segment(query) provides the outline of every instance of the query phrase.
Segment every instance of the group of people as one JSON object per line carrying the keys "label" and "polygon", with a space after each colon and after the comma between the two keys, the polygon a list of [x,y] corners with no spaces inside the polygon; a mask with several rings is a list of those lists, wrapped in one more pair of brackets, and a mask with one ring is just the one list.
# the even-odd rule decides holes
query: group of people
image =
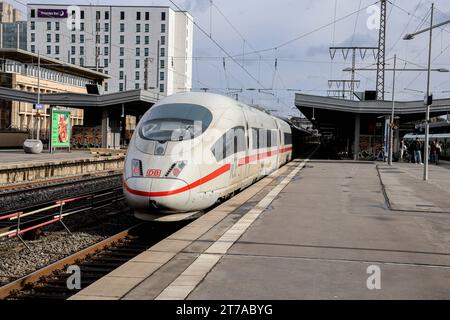
{"label": "group of people", "polygon": [[[400,143],[400,161],[407,161],[412,163],[421,164],[422,166],[423,162],[422,161],[424,153],[424,143],[417,138],[411,143],[409,145],[402,139]],[[429,161],[438,165],[439,163],[439,159],[442,149],[442,143],[436,140],[431,142],[429,146]]]}

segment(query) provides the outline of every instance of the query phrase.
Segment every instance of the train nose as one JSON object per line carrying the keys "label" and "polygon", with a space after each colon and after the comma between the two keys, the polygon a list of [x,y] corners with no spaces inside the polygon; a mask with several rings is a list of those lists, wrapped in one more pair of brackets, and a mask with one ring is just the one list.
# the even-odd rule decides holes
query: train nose
{"label": "train nose", "polygon": [[125,195],[127,200],[133,207],[141,209],[157,209],[175,211],[183,211],[188,203],[190,195],[189,185],[184,180],[172,178],[138,178],[134,177],[126,180],[125,185]]}

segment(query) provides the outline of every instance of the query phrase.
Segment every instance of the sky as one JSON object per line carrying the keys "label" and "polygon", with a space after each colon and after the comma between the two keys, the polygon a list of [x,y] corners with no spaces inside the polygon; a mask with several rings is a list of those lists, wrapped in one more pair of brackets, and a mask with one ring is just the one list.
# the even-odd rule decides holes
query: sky
{"label": "sky", "polygon": [[[207,87],[210,92],[239,96],[239,100],[248,103],[259,104],[278,116],[298,116],[299,112],[294,106],[295,92],[326,96],[329,89],[338,89],[335,85],[329,88],[328,79],[350,79],[350,73],[341,70],[351,66],[351,53],[345,59],[339,50],[332,60],[329,50],[329,46],[378,46],[378,35],[376,9],[381,5],[375,0],[171,0],[128,0],[127,5],[165,5],[189,11],[198,27],[194,27],[193,72],[192,86],[195,92]],[[387,68],[393,67],[393,55],[398,55],[397,68],[427,68],[429,33],[424,33],[409,41],[402,40],[403,35],[429,26],[430,0],[390,0],[387,5],[386,60]],[[396,75],[396,87],[395,96],[397,100],[422,100],[426,89],[426,72],[400,71]],[[450,68],[450,25],[433,31],[432,68]],[[431,72],[431,89],[435,98],[450,97],[450,73]],[[375,90],[376,71],[357,70],[355,79],[361,80],[355,91]],[[434,18],[436,24],[450,19],[450,6],[447,0],[434,0],[435,5]],[[123,1],[113,0],[91,0],[53,1],[35,0],[28,3],[44,2],[63,4],[100,4],[123,5]],[[356,62],[357,68],[376,68],[374,56],[370,50],[363,59],[358,51]],[[387,70],[385,78],[385,100],[391,100],[393,72]],[[25,12],[25,0],[7,0]]]}

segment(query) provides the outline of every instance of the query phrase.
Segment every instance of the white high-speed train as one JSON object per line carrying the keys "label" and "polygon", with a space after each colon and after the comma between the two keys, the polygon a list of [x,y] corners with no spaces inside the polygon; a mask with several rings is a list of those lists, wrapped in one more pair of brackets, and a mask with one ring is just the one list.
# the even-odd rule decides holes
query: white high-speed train
{"label": "white high-speed train", "polygon": [[164,221],[181,220],[194,215],[248,186],[291,160],[292,154],[292,139],[290,126],[282,120],[256,109],[224,96],[207,93],[178,93],[161,100],[146,112],[138,124],[129,145],[124,167],[124,193],[128,202],[135,210],[135,214],[139,219]]}

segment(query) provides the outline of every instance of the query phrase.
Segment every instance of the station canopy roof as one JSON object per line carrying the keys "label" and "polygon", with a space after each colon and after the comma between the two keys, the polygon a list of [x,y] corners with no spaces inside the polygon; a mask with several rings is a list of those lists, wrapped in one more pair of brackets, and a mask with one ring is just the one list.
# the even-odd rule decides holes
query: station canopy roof
{"label": "station canopy roof", "polygon": [[[98,82],[102,82],[106,79],[110,79],[110,76],[106,74],[83,67],[72,64],[56,59],[40,54],[40,61],[41,67],[52,70],[62,72],[68,74],[85,78],[90,80],[94,80]],[[26,64],[30,64],[37,65],[38,61],[38,54],[27,51],[21,49],[13,48],[0,48],[0,59],[7,59],[20,62]]]}
{"label": "station canopy roof", "polygon": [[[392,110],[392,101],[368,101],[348,100],[336,98],[296,93],[295,100],[296,107],[310,120],[314,117],[318,119],[318,115],[323,115],[328,114],[329,116],[337,114],[345,115],[345,113],[350,114],[354,114],[380,116],[390,115]],[[404,121],[417,121],[425,118],[425,105],[423,100],[418,101],[396,101],[394,111],[395,116],[399,116]],[[430,107],[431,116],[437,116],[447,114],[450,110],[450,99],[436,99]]]}
{"label": "station canopy roof", "polygon": [[[129,110],[141,113],[149,108],[149,105],[152,105],[158,101],[158,94],[144,90],[139,89],[133,90],[98,95],[94,94],[86,94],[62,92],[63,93],[44,93],[40,95],[40,103],[50,105],[85,109],[98,108],[104,108],[108,109],[124,105]],[[32,103],[37,103],[37,93],[18,90],[4,87],[0,87],[0,100],[17,101]]]}

